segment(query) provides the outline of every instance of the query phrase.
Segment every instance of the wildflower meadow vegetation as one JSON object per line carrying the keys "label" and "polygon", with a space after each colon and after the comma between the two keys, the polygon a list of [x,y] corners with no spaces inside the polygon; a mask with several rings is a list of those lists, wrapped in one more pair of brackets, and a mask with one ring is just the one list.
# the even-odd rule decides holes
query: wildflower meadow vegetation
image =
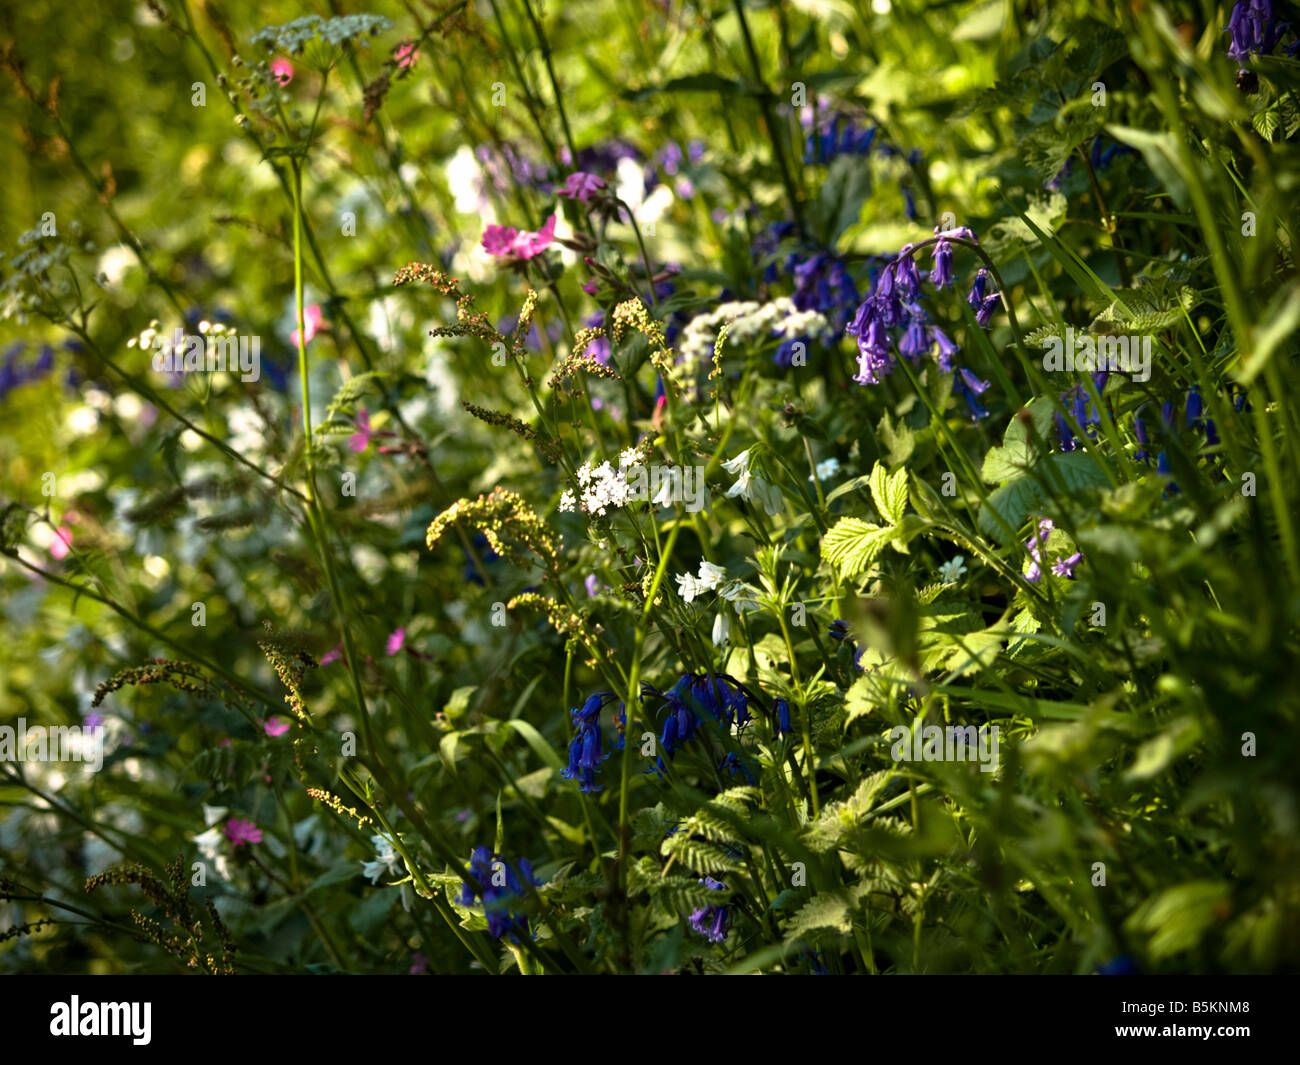
{"label": "wildflower meadow vegetation", "polygon": [[1300,14],[1269,0],[311,0],[114,0],[74,6],[39,0],[0,13],[6,180],[0,246],[0,970],[23,973],[708,974],[1278,973],[1300,970],[1300,369],[1299,365]]}

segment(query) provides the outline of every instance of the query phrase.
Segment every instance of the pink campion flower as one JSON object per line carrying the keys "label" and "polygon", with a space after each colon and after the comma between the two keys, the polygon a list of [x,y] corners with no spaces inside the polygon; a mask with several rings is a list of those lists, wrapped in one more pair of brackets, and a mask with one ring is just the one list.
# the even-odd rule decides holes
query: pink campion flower
{"label": "pink campion flower", "polygon": [[410,69],[421,55],[412,42],[404,42],[397,46],[393,54],[399,68]]}
{"label": "pink campion flower", "polygon": [[54,538],[49,545],[49,550],[52,557],[59,560],[63,559],[68,555],[70,546],[72,542],[72,533],[70,528],[64,524],[56,529]]}
{"label": "pink campion flower", "polygon": [[287,85],[292,79],[294,75],[294,70],[292,65],[287,58],[280,57],[274,60],[271,65],[271,71],[277,82],[282,86]]}
{"label": "pink campion flower", "polygon": [[262,832],[252,820],[242,820],[230,817],[223,828],[223,832],[234,848],[245,844],[260,843],[263,838]]}
{"label": "pink campion flower", "polygon": [[267,735],[271,737],[277,737],[286,733],[290,728],[290,723],[277,715],[270,718],[264,723],[264,730]]}
{"label": "pink campion flower", "polygon": [[515,253],[519,258],[527,260],[537,255],[553,242],[557,216],[554,212],[538,232],[521,232],[515,240]]}
{"label": "pink campion flower", "polygon": [[[390,431],[378,430],[371,430],[368,409],[362,408],[355,418],[360,431],[349,436],[348,445],[353,452],[363,452],[367,449],[372,438],[377,437],[384,438],[396,435]],[[387,453],[397,449],[383,446],[377,446],[377,450],[382,453]]]}
{"label": "pink campion flower", "polygon": [[495,225],[490,225],[485,228],[481,242],[483,247],[489,254],[503,256],[511,254],[518,231],[511,227]]}
{"label": "pink campion flower", "polygon": [[405,641],[405,631],[404,627],[399,627],[390,634],[387,640],[386,651],[389,656],[395,655],[403,648]]}
{"label": "pink campion flower", "polygon": [[583,283],[582,290],[590,295],[595,295],[599,291],[600,285],[599,279],[592,277]]}
{"label": "pink campion flower", "polygon": [[359,431],[349,437],[348,446],[353,452],[363,452],[368,448],[372,432],[370,428],[369,414],[367,409],[363,408],[357,413],[356,420]]}
{"label": "pink campion flower", "polygon": [[337,646],[323,655],[320,660],[320,664],[322,667],[342,658],[343,646],[341,642]]}
{"label": "pink campion flower", "polygon": [[497,256],[511,256],[523,260],[531,259],[552,243],[558,215],[553,213],[538,232],[518,231],[511,227],[492,225],[486,226],[481,242],[484,249],[490,254]]}
{"label": "pink campion flower", "polygon": [[560,196],[575,199],[582,204],[586,205],[598,190],[603,188],[607,185],[600,177],[586,172],[578,171],[567,176],[565,189],[559,191]]}
{"label": "pink campion flower", "polygon": [[[320,306],[315,303],[304,308],[305,343],[310,343],[318,331],[322,322],[322,312]],[[298,346],[299,331],[295,328],[291,334],[290,342],[294,347]]]}

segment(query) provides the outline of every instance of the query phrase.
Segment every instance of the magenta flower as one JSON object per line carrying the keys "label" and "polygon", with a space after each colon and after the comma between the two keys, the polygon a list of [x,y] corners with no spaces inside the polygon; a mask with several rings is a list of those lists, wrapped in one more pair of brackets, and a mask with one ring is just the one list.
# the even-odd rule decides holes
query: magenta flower
{"label": "magenta flower", "polygon": [[412,956],[412,963],[409,970],[409,975],[422,974],[426,972],[428,968],[428,958],[416,951]]}
{"label": "magenta flower", "polygon": [[396,47],[393,54],[399,68],[406,69],[413,67],[420,55],[413,43],[405,42]]}
{"label": "magenta flower", "polygon": [[[370,429],[370,423],[368,409],[362,408],[356,416],[356,421],[360,431],[349,436],[348,445],[353,452],[363,452],[367,449],[372,438],[377,437],[384,438],[396,435],[390,431],[378,431]],[[395,449],[378,445],[377,450],[381,453],[387,453]]]}
{"label": "magenta flower", "polygon": [[363,452],[368,448],[370,440],[373,434],[370,425],[368,410],[364,408],[359,411],[356,420],[359,431],[349,437],[348,445],[353,452]]}
{"label": "magenta flower", "polygon": [[399,627],[390,634],[387,640],[386,651],[389,656],[395,655],[403,648],[405,640],[405,631],[404,627]]}
{"label": "magenta flower", "polygon": [[277,82],[282,86],[287,85],[292,79],[294,74],[294,70],[292,65],[288,59],[282,57],[274,60],[271,65],[271,71]]}
{"label": "magenta flower", "polygon": [[277,737],[286,733],[290,728],[290,723],[278,716],[273,716],[264,723],[264,730],[267,735],[271,737]]}
{"label": "magenta flower", "polygon": [[341,658],[343,647],[341,641],[335,648],[329,651],[321,657],[320,664],[322,667],[331,663]]}
{"label": "magenta flower", "polygon": [[[318,331],[322,322],[322,312],[320,306],[315,303],[304,308],[305,343],[310,343]],[[299,331],[295,328],[291,335],[290,342],[294,347],[298,346]]]}
{"label": "magenta flower", "polygon": [[512,227],[490,225],[485,229],[482,239],[482,246],[490,254],[498,256],[511,256],[523,260],[532,259],[553,242],[557,216],[554,212],[538,232],[516,230]]}
{"label": "magenta flower", "polygon": [[55,532],[55,536],[49,547],[49,552],[53,558],[60,560],[67,556],[72,540],[72,533],[70,527],[61,524]]}
{"label": "magenta flower", "polygon": [[580,171],[568,175],[565,188],[558,195],[574,199],[585,205],[598,190],[603,188],[607,185],[602,179],[595,175]]}
{"label": "magenta flower", "polygon": [[253,821],[230,818],[222,831],[235,849],[244,844],[260,843],[263,838],[262,832]]}

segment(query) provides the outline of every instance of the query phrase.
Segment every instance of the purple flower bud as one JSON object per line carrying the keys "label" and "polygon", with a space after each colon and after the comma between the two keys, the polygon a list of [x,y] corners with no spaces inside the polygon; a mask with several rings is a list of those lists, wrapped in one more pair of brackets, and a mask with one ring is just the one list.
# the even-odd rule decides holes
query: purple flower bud
{"label": "purple flower bud", "polygon": [[941,290],[953,282],[953,259],[952,248],[946,239],[941,239],[934,246],[932,263],[933,267],[930,274],[930,281]]}

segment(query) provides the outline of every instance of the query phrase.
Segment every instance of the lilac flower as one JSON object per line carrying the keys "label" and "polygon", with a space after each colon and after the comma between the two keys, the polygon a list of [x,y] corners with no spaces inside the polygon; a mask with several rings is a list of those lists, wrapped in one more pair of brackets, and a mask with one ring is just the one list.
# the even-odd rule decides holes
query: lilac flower
{"label": "lilac flower", "polygon": [[567,176],[565,187],[558,195],[573,199],[584,205],[588,204],[593,196],[597,191],[606,187],[606,183],[599,176],[581,171],[577,171]]}
{"label": "lilac flower", "polygon": [[[717,905],[695,909],[690,918],[690,924],[693,930],[707,938],[710,942],[719,943],[726,939],[730,917],[730,907],[723,905]],[[714,891],[728,891],[726,885],[707,876],[698,881]]]}
{"label": "lilac flower", "polygon": [[1074,570],[1083,559],[1082,552],[1077,552],[1065,558],[1060,559],[1052,565],[1052,571],[1056,576],[1065,578],[1074,579]]}
{"label": "lilac flower", "polygon": [[1041,577],[1042,556],[1041,552],[1055,526],[1051,519],[1042,519],[1034,533],[1025,544],[1031,559],[1031,564],[1025,575],[1027,582],[1036,583]]}

